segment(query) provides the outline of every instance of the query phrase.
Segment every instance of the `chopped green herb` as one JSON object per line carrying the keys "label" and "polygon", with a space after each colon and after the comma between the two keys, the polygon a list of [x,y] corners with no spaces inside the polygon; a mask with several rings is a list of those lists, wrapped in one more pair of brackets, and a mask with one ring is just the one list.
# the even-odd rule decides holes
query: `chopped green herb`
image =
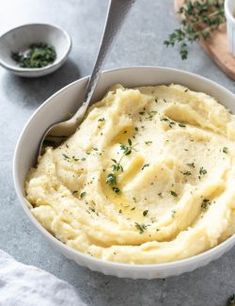
{"label": "chopped green herb", "polygon": [[184,171],[186,172],[181,172],[182,174],[188,176],[192,174],[190,171]]}
{"label": "chopped green herb", "polygon": [[152,141],[145,141],[145,144],[148,145],[152,144]]}
{"label": "chopped green herb", "polygon": [[63,153],[62,156],[63,154],[64,159],[69,160],[70,160],[70,157],[67,155]]}
{"label": "chopped green herb", "polygon": [[148,214],[148,210],[144,210],[143,212],[143,216],[146,216]]}
{"label": "chopped green herb", "polygon": [[138,228],[136,229],[140,231],[139,232],[141,235],[144,231],[145,229],[146,231],[146,225],[137,223],[138,222],[135,222],[135,227]]}
{"label": "chopped green herb", "polygon": [[201,167],[199,171],[200,176],[201,175],[203,175],[207,174],[207,170],[205,168]]}
{"label": "chopped green herb", "polygon": [[86,193],[87,192],[82,192],[80,195],[80,197],[81,199],[85,197]]}
{"label": "chopped green herb", "polygon": [[13,52],[12,55],[13,60],[14,60],[18,63],[20,67],[25,68],[41,68],[47,66],[55,61],[56,57],[56,52],[53,46],[51,46],[45,43],[34,43],[36,44],[31,44],[27,50],[26,51],[18,52]]}
{"label": "chopped green herb", "polygon": [[223,147],[223,153],[228,154],[228,147]]}
{"label": "chopped green herb", "polygon": [[186,125],[181,123],[177,124],[180,125],[178,126],[183,128],[187,126]]}
{"label": "chopped green herb", "polygon": [[[85,161],[87,159],[84,157],[80,159],[83,161]],[[87,152],[87,154],[88,154],[88,153]]]}
{"label": "chopped green herb", "polygon": [[113,173],[109,173],[106,178],[106,183],[110,185],[115,185],[116,183],[116,177]]}
{"label": "chopped green herb", "polygon": [[235,306],[235,294],[233,294],[228,298],[226,306]]}
{"label": "chopped green herb", "polygon": [[122,144],[120,144],[120,148],[123,152],[124,155],[128,155],[131,154],[132,150],[132,142],[129,138],[128,141],[129,146]]}
{"label": "chopped green herb", "polygon": [[119,171],[123,172],[123,168],[120,163],[120,161],[118,162],[114,159],[111,160],[115,163],[112,165],[112,170],[115,172],[119,172]]}
{"label": "chopped green herb", "polygon": [[201,206],[202,210],[205,211],[207,210],[209,205],[210,205],[210,203],[209,199],[203,199]]}
{"label": "chopped green herb", "polygon": [[119,193],[120,191],[120,189],[119,188],[115,186],[116,187],[112,187],[112,188],[115,193]]}
{"label": "chopped green herb", "polygon": [[145,167],[149,167],[150,164],[148,163],[149,164],[144,164],[142,168],[141,169],[142,171]]}
{"label": "chopped green herb", "polygon": [[105,118],[101,118],[99,119],[97,120],[101,122],[105,121]]}
{"label": "chopped green herb", "polygon": [[163,121],[168,123],[170,128],[172,128],[173,125],[175,125],[175,122],[168,119],[169,118],[163,117],[165,118],[161,118],[160,121]]}
{"label": "chopped green herb", "polygon": [[171,190],[170,193],[172,196],[177,197],[178,195],[176,192]]}
{"label": "chopped green herb", "polygon": [[188,163],[186,164],[190,167],[195,168],[195,163],[193,161],[192,163]]}

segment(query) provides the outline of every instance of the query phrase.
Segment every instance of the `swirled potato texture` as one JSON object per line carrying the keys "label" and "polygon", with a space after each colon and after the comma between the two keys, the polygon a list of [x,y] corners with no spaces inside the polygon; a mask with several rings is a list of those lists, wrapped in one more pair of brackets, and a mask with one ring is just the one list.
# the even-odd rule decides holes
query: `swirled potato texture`
{"label": "swirled potato texture", "polygon": [[169,262],[189,257],[205,251],[222,242],[235,232],[235,165],[235,120],[233,115],[213,98],[203,93],[195,92],[180,85],[173,84],[168,86],[162,85],[127,89],[119,85],[114,86],[103,99],[92,106],[83,122],[72,137],[66,140],[64,144],[55,149],[48,147],[45,154],[41,156],[35,169],[31,169],[26,181],[26,196],[31,205],[31,212],[43,226],[58,239],[69,246],[84,253],[109,261],[137,264],[147,264]]}

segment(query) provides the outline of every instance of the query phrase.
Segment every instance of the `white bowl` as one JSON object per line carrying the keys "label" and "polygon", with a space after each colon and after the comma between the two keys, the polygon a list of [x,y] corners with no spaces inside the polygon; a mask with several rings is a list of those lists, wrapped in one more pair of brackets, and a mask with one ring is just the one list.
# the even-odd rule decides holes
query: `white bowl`
{"label": "white bowl", "polygon": [[[85,266],[93,270],[101,272],[105,274],[136,279],[144,279],[163,278],[179,274],[190,271],[207,264],[211,261],[218,258],[235,244],[235,236],[231,237],[217,246],[201,254],[182,260],[168,263],[144,265],[135,265],[109,262],[101,260],[79,252],[65,245],[54,237],[42,227],[40,223],[33,217],[28,207],[28,203],[24,196],[24,183],[27,172],[33,164],[40,140],[45,130],[53,123],[64,119],[66,114],[74,112],[78,107],[79,97],[83,91],[89,77],[85,77],[68,85],[56,93],[48,99],[36,110],[27,123],[18,141],[15,152],[13,166],[13,174],[16,192],[28,217],[44,236],[53,246],[67,257],[75,261],[80,265]],[[219,85],[203,77],[190,73],[170,68],[150,67],[134,67],[105,71],[102,75],[96,93],[95,99],[99,99],[108,89],[113,84],[120,83],[128,87],[133,87],[141,85],[149,85],[177,83],[182,84],[193,90],[204,92],[216,98],[227,107],[235,112],[235,97],[230,91]]]}
{"label": "white bowl", "polygon": [[[70,36],[62,29],[57,26],[48,24],[27,24],[12,29],[4,34],[0,38],[0,65],[16,75],[24,77],[38,77],[46,75],[51,73],[58,69],[65,61],[71,49],[71,45],[72,45]],[[57,56],[53,63],[41,68],[22,68],[11,58],[12,52],[18,52],[27,49],[31,44],[40,42],[45,43],[52,45],[55,49]]]}
{"label": "white bowl", "polygon": [[232,54],[234,57],[235,55],[235,15],[235,1],[233,0],[225,0],[224,6],[225,14],[227,22],[227,34],[228,38],[229,50]]}

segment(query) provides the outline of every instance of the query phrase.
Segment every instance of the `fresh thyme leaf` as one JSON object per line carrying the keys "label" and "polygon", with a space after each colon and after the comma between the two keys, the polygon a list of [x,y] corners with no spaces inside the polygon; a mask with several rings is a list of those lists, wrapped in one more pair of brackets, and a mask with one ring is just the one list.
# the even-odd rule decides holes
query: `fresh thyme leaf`
{"label": "fresh thyme leaf", "polygon": [[169,35],[167,40],[164,41],[164,45],[173,47],[177,45],[179,46],[179,52],[183,60],[188,58],[188,43],[192,43],[200,39],[207,40],[211,35],[221,24],[225,22],[224,9],[224,0],[209,0],[199,1],[185,0],[184,4],[180,8],[178,13],[182,16],[180,28],[176,29]]}
{"label": "fresh thyme leaf", "polygon": [[141,235],[144,231],[145,229],[146,231],[146,225],[137,223],[138,222],[135,222],[135,227],[138,228],[136,229],[140,231],[139,232]]}
{"label": "fresh thyme leaf", "polygon": [[172,196],[177,197],[178,195],[176,192],[171,190],[170,193]]}
{"label": "fresh thyme leaf", "polygon": [[207,174],[207,170],[205,168],[201,167],[199,171],[200,176],[201,175],[203,175]]}
{"label": "fresh thyme leaf", "polygon": [[28,49],[26,51],[14,52],[12,54],[12,59],[16,61],[19,65],[20,67],[25,68],[39,68],[44,67],[54,62],[56,58],[56,52],[54,47],[45,43],[35,43],[30,45]]}
{"label": "fresh thyme leaf", "polygon": [[133,148],[131,139],[128,139],[128,145],[122,144],[120,144],[120,148],[123,152],[124,155],[128,155],[131,154]]}
{"label": "fresh thyme leaf", "polygon": [[207,210],[209,205],[210,205],[210,203],[209,199],[203,199],[201,206],[202,210],[205,211]]}
{"label": "fresh thyme leaf", "polygon": [[142,171],[145,167],[149,167],[149,162],[148,164],[144,164],[142,168],[141,169]]}
{"label": "fresh thyme leaf", "polygon": [[191,171],[184,171],[186,172],[181,172],[182,174],[188,176],[192,174]]}
{"label": "fresh thyme leaf", "polygon": [[63,153],[62,156],[63,154],[64,159],[69,160],[70,160],[70,157],[67,155]]}
{"label": "fresh thyme leaf", "polygon": [[169,121],[169,119],[164,117],[164,118],[159,119],[162,121]]}
{"label": "fresh thyme leaf", "polygon": [[190,167],[195,168],[195,163],[193,161],[192,163],[188,163],[186,164]]}
{"label": "fresh thyme leaf", "polygon": [[112,187],[112,188],[115,193],[119,193],[120,191],[121,190],[117,187],[116,186]]}
{"label": "fresh thyme leaf", "polygon": [[121,144],[120,147],[124,154],[125,155],[127,155],[131,154],[132,150],[131,147],[127,146],[128,145]]}
{"label": "fresh thyme leaf", "polygon": [[228,147],[223,147],[223,153],[228,154]]}
{"label": "fresh thyme leaf", "polygon": [[146,216],[148,214],[148,210],[144,210],[143,212],[143,216]]}
{"label": "fresh thyme leaf", "polygon": [[115,172],[119,172],[119,171],[123,172],[123,168],[120,163],[115,163],[117,164],[112,165],[112,170]]}
{"label": "fresh thyme leaf", "polygon": [[87,192],[82,192],[80,195],[80,197],[81,199],[85,197],[86,193]]}
{"label": "fresh thyme leaf", "polygon": [[110,185],[115,185],[116,183],[116,177],[113,173],[109,173],[106,178],[106,183]]}
{"label": "fresh thyme leaf", "polygon": [[226,306],[235,306],[235,294],[233,294],[228,298]]}
{"label": "fresh thyme leaf", "polygon": [[148,145],[152,144],[152,141],[145,141],[145,144]]}

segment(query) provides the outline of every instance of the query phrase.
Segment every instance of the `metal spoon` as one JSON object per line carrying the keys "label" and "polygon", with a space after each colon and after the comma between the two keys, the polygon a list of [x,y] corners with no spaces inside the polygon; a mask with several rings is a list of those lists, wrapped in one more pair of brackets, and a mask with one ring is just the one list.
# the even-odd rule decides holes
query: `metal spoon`
{"label": "metal spoon", "polygon": [[127,14],[135,0],[109,0],[109,6],[105,24],[98,54],[95,65],[90,78],[89,79],[83,96],[81,97],[84,101],[82,105],[73,116],[73,117],[68,120],[62,122],[56,123],[49,127],[45,132],[40,143],[38,155],[40,156],[43,152],[45,146],[49,144],[55,147],[59,145],[67,138],[73,134],[83,119],[90,104],[91,104],[92,98],[98,82],[102,66],[115,37],[123,22]]}

